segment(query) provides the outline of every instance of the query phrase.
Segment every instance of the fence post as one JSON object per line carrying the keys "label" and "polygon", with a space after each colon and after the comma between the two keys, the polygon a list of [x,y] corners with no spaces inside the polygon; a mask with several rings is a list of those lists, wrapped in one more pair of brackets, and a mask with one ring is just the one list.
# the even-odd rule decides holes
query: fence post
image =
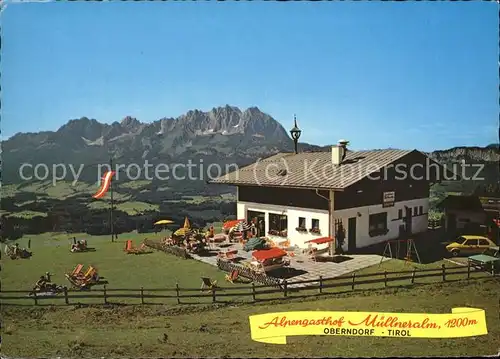
{"label": "fence post", "polygon": [[387,271],[384,271],[384,286],[387,287]]}
{"label": "fence post", "polygon": [[287,297],[287,282],[286,278],[283,282],[284,288],[284,297]]}
{"label": "fence post", "polygon": [[31,239],[29,239],[28,242],[28,249],[31,249]]}
{"label": "fence post", "polygon": [[355,284],[356,273],[353,273],[352,276],[352,289],[354,292]]}
{"label": "fence post", "polygon": [[468,261],[467,272],[467,277],[468,281],[470,279],[471,267],[471,263],[472,262]]}
{"label": "fence post", "polygon": [[255,284],[254,282],[250,283],[252,284],[252,297],[254,302],[256,301],[256,297]]}
{"label": "fence post", "polygon": [[65,304],[68,305],[69,303],[68,292],[67,287],[65,287],[63,288],[64,292]]}
{"label": "fence post", "polygon": [[105,283],[103,288],[104,296],[104,303],[107,304],[107,294],[106,289],[106,285]]}
{"label": "fence post", "polygon": [[446,281],[446,268],[444,262],[442,265],[442,278],[443,282]]}
{"label": "fence post", "polygon": [[216,288],[214,287],[212,287],[212,300],[214,304],[216,301]]}
{"label": "fence post", "polygon": [[144,304],[144,290],[142,286],[141,286],[140,290],[140,294],[141,304]]}
{"label": "fence post", "polygon": [[323,278],[320,274],[319,279],[319,291],[320,295],[322,293],[323,285]]}
{"label": "fence post", "polygon": [[38,304],[37,295],[36,291],[33,292],[34,304],[36,305]]}
{"label": "fence post", "polygon": [[417,268],[414,268],[412,273],[411,284],[414,284],[415,283],[416,269]]}
{"label": "fence post", "polygon": [[177,304],[180,304],[180,292],[179,285],[180,284],[176,283],[176,290]]}

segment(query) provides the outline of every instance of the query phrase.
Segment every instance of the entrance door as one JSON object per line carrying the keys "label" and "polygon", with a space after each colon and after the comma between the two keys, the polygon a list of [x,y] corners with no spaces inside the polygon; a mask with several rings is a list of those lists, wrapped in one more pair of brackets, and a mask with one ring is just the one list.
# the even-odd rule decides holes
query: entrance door
{"label": "entrance door", "polygon": [[256,228],[257,232],[257,237],[265,237],[265,213],[261,212],[251,211],[247,211],[247,221],[249,221],[255,223]]}
{"label": "entrance door", "polygon": [[356,217],[353,217],[348,219],[348,251],[351,252],[355,251],[356,247]]}

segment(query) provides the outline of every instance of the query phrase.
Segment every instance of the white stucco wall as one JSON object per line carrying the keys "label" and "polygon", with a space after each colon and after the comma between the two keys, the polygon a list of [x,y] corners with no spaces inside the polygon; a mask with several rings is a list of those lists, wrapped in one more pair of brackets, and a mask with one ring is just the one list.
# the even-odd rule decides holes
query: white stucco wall
{"label": "white stucco wall", "polygon": [[[352,217],[356,217],[356,247],[361,248],[388,240],[398,238],[399,234],[399,226],[404,224],[403,219],[398,219],[398,212],[401,208],[405,217],[405,206],[411,207],[413,212],[414,207],[423,206],[423,215],[412,216],[412,233],[418,233],[426,231],[428,227],[428,220],[429,198],[397,202],[393,207],[383,208],[381,204],[379,205],[368,206],[342,210],[334,211],[333,214],[334,219],[341,219],[346,233],[343,249],[348,250],[348,219]],[[370,237],[368,233],[369,227],[369,215],[387,211],[387,227],[389,232],[385,235]]]}
{"label": "white stucco wall", "polygon": [[[403,219],[398,219],[398,211],[401,209],[405,217],[405,206],[412,207],[412,212],[415,207],[423,206],[423,215],[412,215],[412,233],[418,233],[425,232],[428,227],[429,198],[398,202],[392,207],[383,208],[382,205],[375,205],[335,211],[333,213],[334,220],[341,219],[346,232],[346,236],[343,249],[347,251],[348,247],[348,219],[352,217],[356,217],[356,247],[360,248],[392,239],[398,238],[399,234],[399,226],[404,224]],[[268,234],[269,228],[269,223],[268,214],[271,213],[287,215],[287,221],[288,239],[291,245],[301,248],[308,248],[307,241],[316,238],[324,237],[329,235],[328,211],[284,206],[278,206],[248,202],[237,202],[237,218],[242,219],[246,218],[247,211],[255,211],[265,213],[266,219],[266,225],[265,230],[266,236],[272,239],[275,237]],[[387,225],[389,232],[385,235],[370,237],[368,232],[369,228],[369,215],[387,211]],[[304,233],[299,232],[295,229],[299,224],[299,217],[306,217],[306,226],[308,230],[311,226],[312,219],[318,219],[321,233],[320,235],[312,234],[308,232]],[[328,245],[321,245],[317,247],[321,249]],[[334,230],[333,224],[331,229]]]}
{"label": "white stucco wall", "polygon": [[[309,245],[304,242],[312,239],[324,237],[329,235],[328,210],[323,210],[309,209],[303,208],[271,205],[248,202],[237,202],[237,218],[242,219],[246,218],[247,211],[265,212],[266,219],[265,221],[266,225],[265,230],[266,236],[272,239],[274,238],[281,239],[281,237],[275,237],[268,234],[269,228],[269,221],[268,214],[270,213],[287,215],[287,223],[288,239],[292,246],[297,246],[300,248],[305,248]],[[307,232],[303,233],[296,230],[299,225],[299,217],[304,217],[306,221],[306,227],[309,231],[312,225],[312,219],[318,219],[319,221],[320,234],[314,234]]]}

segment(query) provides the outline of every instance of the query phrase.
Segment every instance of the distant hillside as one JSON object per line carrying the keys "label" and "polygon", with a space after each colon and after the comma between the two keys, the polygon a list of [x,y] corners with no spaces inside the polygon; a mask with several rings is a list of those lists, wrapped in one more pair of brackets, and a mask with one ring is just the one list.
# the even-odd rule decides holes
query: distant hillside
{"label": "distant hillside", "polygon": [[[94,119],[83,118],[72,120],[55,132],[19,133],[2,143],[3,157],[3,182],[8,184],[22,182],[17,169],[23,163],[43,163],[49,165],[60,163],[80,165],[85,164],[87,169],[83,174],[83,179],[93,183],[96,179],[96,167],[91,164],[108,163],[111,155],[116,163],[142,163],[146,160],[152,164],[164,163],[168,164],[193,162],[216,163],[223,165],[233,163],[240,165],[248,164],[260,157],[268,156],[281,151],[293,151],[293,142],[284,127],[277,121],[257,108],[253,107],[243,111],[235,107],[225,106],[206,112],[193,110],[177,118],[164,118],[149,124],[141,123],[136,118],[126,117],[120,122],[110,124],[103,124]],[[319,150],[319,146],[303,144],[301,150]]]}
{"label": "distant hillside", "polygon": [[[109,196],[101,200],[92,199],[99,177],[97,164],[106,164],[112,156],[114,163],[128,165],[135,163],[141,166],[147,161],[152,167],[159,164],[192,163],[197,165],[196,180],[148,179],[141,177],[133,181],[119,176],[114,179],[114,227],[119,233],[132,230],[153,231],[153,221],[169,217],[180,224],[186,215],[195,223],[203,224],[235,216],[235,191],[233,187],[206,184],[208,172],[208,165],[214,163],[224,168],[227,164],[245,165],[282,151],[293,152],[293,143],[286,130],[279,122],[255,107],[243,111],[235,107],[226,106],[206,112],[193,110],[177,118],[166,118],[147,124],[130,117],[111,124],[103,124],[94,119],[83,118],[70,121],[55,132],[20,133],[2,143],[1,231],[0,240],[7,238],[14,239],[23,233],[37,233],[49,231],[64,231],[100,234],[110,233],[109,212]],[[447,192],[471,192],[480,187],[487,192],[492,185],[498,185],[500,155],[497,144],[484,147],[460,147],[428,153],[430,157],[453,168],[456,172],[463,173],[456,163],[481,165],[480,181],[464,181],[445,183],[434,186],[431,195],[432,206],[445,197]],[[73,164],[75,169],[84,164],[78,183],[72,185],[73,176],[71,172],[55,186],[50,180],[25,181],[20,178],[19,169],[23,163],[52,165],[60,163]],[[299,151],[329,151],[331,146],[318,146],[302,143]],[[477,172],[477,168],[467,167],[469,177]],[[200,163],[204,165],[203,176],[199,177]]]}
{"label": "distant hillside", "polygon": [[[71,120],[54,132],[47,131],[38,133],[19,133],[8,140],[2,142],[3,168],[3,184],[30,185],[19,177],[19,169],[22,163],[42,163],[50,166],[57,163],[74,164],[76,169],[83,163],[84,167],[79,180],[93,185],[98,179],[97,164],[106,164],[112,156],[115,164],[143,164],[147,160],[150,165],[184,163],[205,164],[204,171],[208,171],[207,166],[212,163],[220,164],[223,170],[229,163],[241,166],[251,163],[259,158],[266,157],[281,151],[293,151],[293,143],[286,129],[277,121],[269,115],[254,107],[243,110],[228,105],[224,107],[214,108],[208,112],[193,110],[177,118],[163,118],[152,123],[142,123],[133,117],[126,117],[122,121],[109,124],[103,124],[94,119],[83,118]],[[429,156],[442,163],[449,164],[462,161],[484,165],[483,174],[489,184],[498,182],[498,165],[500,157],[497,143],[484,147],[459,147],[431,152]],[[185,181],[165,180],[154,179],[142,185],[141,197],[153,201],[159,201],[168,191],[191,192],[211,195],[229,191],[227,187],[207,186],[205,182],[207,178],[198,178],[187,186]],[[329,151],[331,146],[319,146],[308,144],[300,144],[300,151]],[[127,184],[123,179],[116,179],[116,186]],[[68,172],[67,179],[72,180],[72,174]]]}

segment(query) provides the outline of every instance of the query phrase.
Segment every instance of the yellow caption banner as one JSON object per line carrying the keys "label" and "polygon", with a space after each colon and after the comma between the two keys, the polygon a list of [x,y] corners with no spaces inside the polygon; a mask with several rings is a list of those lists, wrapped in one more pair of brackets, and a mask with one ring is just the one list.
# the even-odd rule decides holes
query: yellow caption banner
{"label": "yellow caption banner", "polygon": [[453,338],[478,336],[488,334],[484,310],[473,308],[453,308],[451,314],[394,313],[354,312],[306,311],[273,313],[251,316],[249,317],[252,340],[265,343],[276,344],[286,344],[286,337],[291,336],[320,335],[349,336],[402,337],[415,338]]}

